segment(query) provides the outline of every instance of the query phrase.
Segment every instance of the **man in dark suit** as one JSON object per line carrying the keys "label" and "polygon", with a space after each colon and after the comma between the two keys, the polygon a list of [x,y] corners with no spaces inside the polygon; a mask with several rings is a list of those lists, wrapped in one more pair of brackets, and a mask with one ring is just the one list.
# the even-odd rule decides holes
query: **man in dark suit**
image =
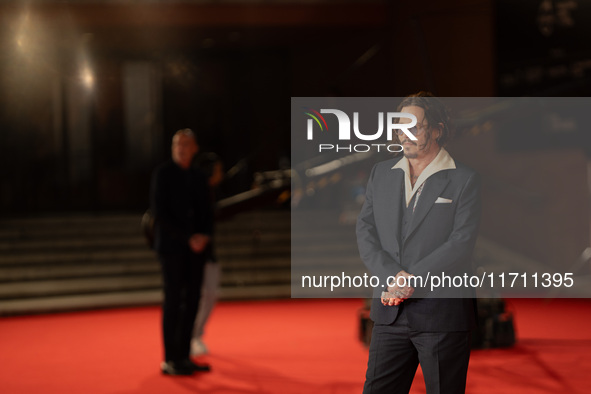
{"label": "man in dark suit", "polygon": [[[470,352],[470,330],[475,326],[475,305],[472,289],[465,287],[440,287],[432,291],[429,280],[435,275],[460,276],[471,272],[471,255],[475,243],[480,216],[479,177],[476,172],[455,161],[443,147],[450,136],[450,120],[447,110],[440,100],[424,92],[405,98],[398,108],[398,112],[409,113],[416,117],[417,125],[409,130],[417,139],[413,140],[400,129],[398,133],[404,153],[403,157],[381,162],[374,166],[367,186],[365,202],[357,221],[357,237],[361,258],[372,274],[379,277],[385,288],[375,288],[370,317],[374,321],[364,393],[408,393],[419,362],[424,375],[427,393],[464,393]],[[400,119],[403,124],[411,119]]]}
{"label": "man in dark suit", "polygon": [[198,371],[208,371],[210,366],[193,363],[189,357],[191,337],[200,299],[204,265],[207,257],[207,247],[211,238],[213,227],[213,211],[207,177],[191,165],[198,148],[195,134],[189,129],[181,129],[174,135],[172,145],[172,160],[168,161],[157,168],[154,173],[151,188],[151,207],[155,217],[154,234],[154,248],[158,254],[162,269],[164,294],[162,319],[165,359],[161,366],[162,373],[169,375],[190,375]]}

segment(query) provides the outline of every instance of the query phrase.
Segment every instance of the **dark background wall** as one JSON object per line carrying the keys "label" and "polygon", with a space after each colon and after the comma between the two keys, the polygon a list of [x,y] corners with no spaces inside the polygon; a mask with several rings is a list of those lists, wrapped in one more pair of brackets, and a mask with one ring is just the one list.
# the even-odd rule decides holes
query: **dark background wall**
{"label": "dark background wall", "polygon": [[[170,137],[179,128],[190,127],[200,132],[203,149],[217,152],[233,175],[225,190],[228,195],[249,189],[255,171],[276,169],[285,164],[290,152],[289,99],[293,96],[403,96],[424,88],[440,96],[585,96],[589,90],[590,51],[583,43],[591,15],[585,2],[539,1],[475,0],[421,1],[244,3],[194,2],[136,4],[96,1],[31,3],[10,2],[0,5],[0,215],[5,217],[66,212],[142,211],[146,206],[150,174],[155,165],[169,156]],[[494,125],[459,136],[450,149],[456,157],[482,172],[484,181],[485,212],[482,233],[490,238],[533,257],[549,261],[572,261],[589,242],[589,221],[586,182],[586,157],[582,144],[507,151],[499,142],[504,130]],[[521,234],[531,234],[527,242],[516,241]]]}

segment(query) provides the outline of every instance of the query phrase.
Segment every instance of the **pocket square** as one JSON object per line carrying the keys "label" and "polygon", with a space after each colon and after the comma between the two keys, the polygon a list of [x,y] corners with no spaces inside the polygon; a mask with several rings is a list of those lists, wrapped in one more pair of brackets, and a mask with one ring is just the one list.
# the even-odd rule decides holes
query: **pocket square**
{"label": "pocket square", "polygon": [[450,199],[445,198],[441,197],[438,197],[436,201],[434,202],[437,203],[452,203],[452,200]]}

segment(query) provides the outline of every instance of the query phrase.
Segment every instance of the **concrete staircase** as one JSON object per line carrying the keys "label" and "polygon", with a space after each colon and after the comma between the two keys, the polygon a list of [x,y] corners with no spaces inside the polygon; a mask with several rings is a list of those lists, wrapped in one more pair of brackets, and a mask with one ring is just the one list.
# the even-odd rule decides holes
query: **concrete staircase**
{"label": "concrete staircase", "polygon": [[[0,220],[0,315],[4,315],[140,305],[158,304],[161,299],[160,267],[153,251],[148,249],[140,228],[141,213],[120,215],[52,217]],[[290,211],[255,211],[238,215],[228,221],[219,223],[216,232],[216,247],[219,261],[222,267],[221,299],[250,299],[290,297]]]}

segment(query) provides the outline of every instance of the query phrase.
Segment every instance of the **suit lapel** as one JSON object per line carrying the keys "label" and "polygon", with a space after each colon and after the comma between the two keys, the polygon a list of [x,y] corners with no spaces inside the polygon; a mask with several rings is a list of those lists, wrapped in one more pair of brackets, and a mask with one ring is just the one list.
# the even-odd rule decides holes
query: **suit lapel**
{"label": "suit lapel", "polygon": [[408,235],[407,239],[408,239],[424,219],[432,207],[436,200],[441,194],[449,182],[447,175],[447,171],[443,171],[433,175],[425,181],[425,185],[417,203]]}
{"label": "suit lapel", "polygon": [[392,216],[389,222],[392,226],[392,233],[397,243],[400,239],[400,223],[402,216],[402,209],[404,198],[405,189],[404,186],[404,171],[398,169],[394,169],[390,171],[391,175],[389,188],[391,197],[391,209],[388,210]]}

